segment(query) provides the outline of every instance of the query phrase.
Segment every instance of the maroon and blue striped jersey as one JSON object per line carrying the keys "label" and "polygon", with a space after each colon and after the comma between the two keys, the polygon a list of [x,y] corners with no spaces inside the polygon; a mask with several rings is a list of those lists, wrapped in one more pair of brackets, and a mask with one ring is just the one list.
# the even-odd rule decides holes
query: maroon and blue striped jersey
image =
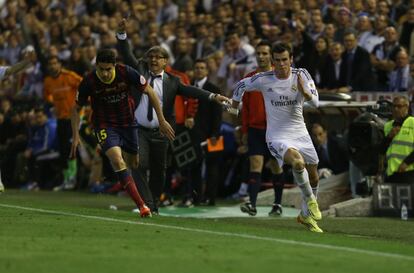
{"label": "maroon and blue striped jersey", "polygon": [[82,106],[90,103],[93,111],[92,116],[92,122],[95,128],[114,128],[134,126],[137,125],[134,114],[137,104],[134,98],[133,92],[143,92],[147,85],[147,80],[134,69],[126,65],[117,64],[115,68],[116,74],[115,79],[109,84],[103,83],[97,76],[95,70],[88,74],[79,85],[77,97],[77,101],[78,105]]}

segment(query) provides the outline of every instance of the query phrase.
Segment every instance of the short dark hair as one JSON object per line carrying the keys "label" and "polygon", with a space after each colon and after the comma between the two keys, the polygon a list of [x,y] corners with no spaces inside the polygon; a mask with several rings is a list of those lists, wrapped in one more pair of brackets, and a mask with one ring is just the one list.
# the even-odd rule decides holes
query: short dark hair
{"label": "short dark hair", "polygon": [[346,30],[343,35],[343,37],[347,36],[352,35],[356,38],[357,38],[357,36],[355,32],[356,31],[350,30]]}
{"label": "short dark hair", "polygon": [[256,46],[256,48],[260,47],[261,46],[267,46],[271,49],[269,50],[272,50],[272,45],[270,41],[266,39],[262,39]]}
{"label": "short dark hair", "polygon": [[239,33],[237,31],[237,27],[238,26],[234,25],[230,27],[229,27],[225,34],[225,41],[228,41],[232,35],[237,35],[239,38]]}
{"label": "short dark hair", "polygon": [[282,42],[278,42],[274,44],[273,43],[272,52],[273,53],[282,53],[286,51],[289,53],[289,57],[292,57],[292,49],[290,45],[286,43]]}
{"label": "short dark hair", "polygon": [[195,60],[194,64],[200,63],[204,63],[204,64],[208,65],[207,60],[203,58],[199,58]]}
{"label": "short dark hair", "polygon": [[47,58],[47,63],[51,62],[51,61],[56,59],[60,64],[61,62],[61,61],[57,55],[49,55]]}
{"label": "short dark hair", "polygon": [[114,50],[106,48],[99,50],[96,57],[96,63],[108,63],[115,64],[116,62],[116,54]]}

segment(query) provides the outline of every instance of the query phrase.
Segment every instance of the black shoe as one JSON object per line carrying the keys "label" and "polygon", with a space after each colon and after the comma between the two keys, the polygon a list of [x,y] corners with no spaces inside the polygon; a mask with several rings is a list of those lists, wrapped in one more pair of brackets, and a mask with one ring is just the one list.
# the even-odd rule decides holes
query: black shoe
{"label": "black shoe", "polygon": [[282,207],[280,204],[273,204],[271,211],[267,214],[270,216],[278,216],[282,215],[283,212]]}
{"label": "black shoe", "polygon": [[254,216],[258,213],[257,212],[256,208],[252,206],[250,202],[247,202],[243,204],[240,207],[241,211],[244,213],[246,213],[250,215],[250,216]]}

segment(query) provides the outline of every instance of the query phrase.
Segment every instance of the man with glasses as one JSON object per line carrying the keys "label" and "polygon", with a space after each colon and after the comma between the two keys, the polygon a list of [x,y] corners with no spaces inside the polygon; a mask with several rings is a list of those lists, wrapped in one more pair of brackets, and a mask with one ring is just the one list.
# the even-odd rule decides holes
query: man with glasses
{"label": "man with glasses", "polygon": [[403,96],[396,96],[393,101],[393,119],[387,122],[384,127],[384,133],[386,137],[384,140],[382,147],[382,151],[386,156],[387,169],[386,170],[386,177],[385,181],[389,183],[411,183],[414,179],[414,118],[409,113],[409,101],[407,97]]}
{"label": "man with glasses", "polygon": [[[153,112],[153,109],[146,96],[141,96],[136,98],[139,102],[135,114],[138,122],[139,146],[139,151],[140,163],[137,170],[133,170],[133,174],[136,181],[145,201],[150,207],[154,214],[158,214],[158,208],[159,198],[163,191],[164,185],[166,179],[167,157],[167,153],[169,142],[167,138],[159,132],[159,123]],[[181,83],[179,79],[164,71],[168,63],[169,56],[166,50],[159,46],[154,46],[149,49],[145,55],[145,59],[137,60],[130,49],[127,39],[126,28],[127,20],[123,19],[120,23],[117,35],[118,45],[122,56],[126,64],[138,70],[138,72],[146,78],[155,91],[161,102],[163,112],[167,121],[174,126],[175,120],[174,104],[176,95],[181,95],[196,98],[205,101],[213,100],[220,104],[224,102],[231,103],[227,97],[191,86],[186,86]]]}

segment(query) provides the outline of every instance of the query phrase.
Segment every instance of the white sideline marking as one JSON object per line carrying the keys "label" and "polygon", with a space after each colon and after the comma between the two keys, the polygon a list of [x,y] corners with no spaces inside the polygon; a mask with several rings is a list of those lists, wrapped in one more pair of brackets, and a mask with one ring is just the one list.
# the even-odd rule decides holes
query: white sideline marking
{"label": "white sideline marking", "polygon": [[131,224],[138,225],[151,226],[168,229],[200,233],[222,236],[256,240],[273,242],[293,245],[297,245],[316,248],[347,252],[364,254],[374,256],[414,261],[414,256],[391,253],[387,253],[376,251],[366,250],[355,248],[315,243],[303,242],[292,240],[282,239],[237,233],[223,232],[193,228],[189,228],[177,226],[149,223],[124,220],[113,218],[88,215],[66,212],[49,210],[27,207],[4,204],[0,203],[0,207],[17,209],[40,212],[44,213],[68,216],[112,222]]}

